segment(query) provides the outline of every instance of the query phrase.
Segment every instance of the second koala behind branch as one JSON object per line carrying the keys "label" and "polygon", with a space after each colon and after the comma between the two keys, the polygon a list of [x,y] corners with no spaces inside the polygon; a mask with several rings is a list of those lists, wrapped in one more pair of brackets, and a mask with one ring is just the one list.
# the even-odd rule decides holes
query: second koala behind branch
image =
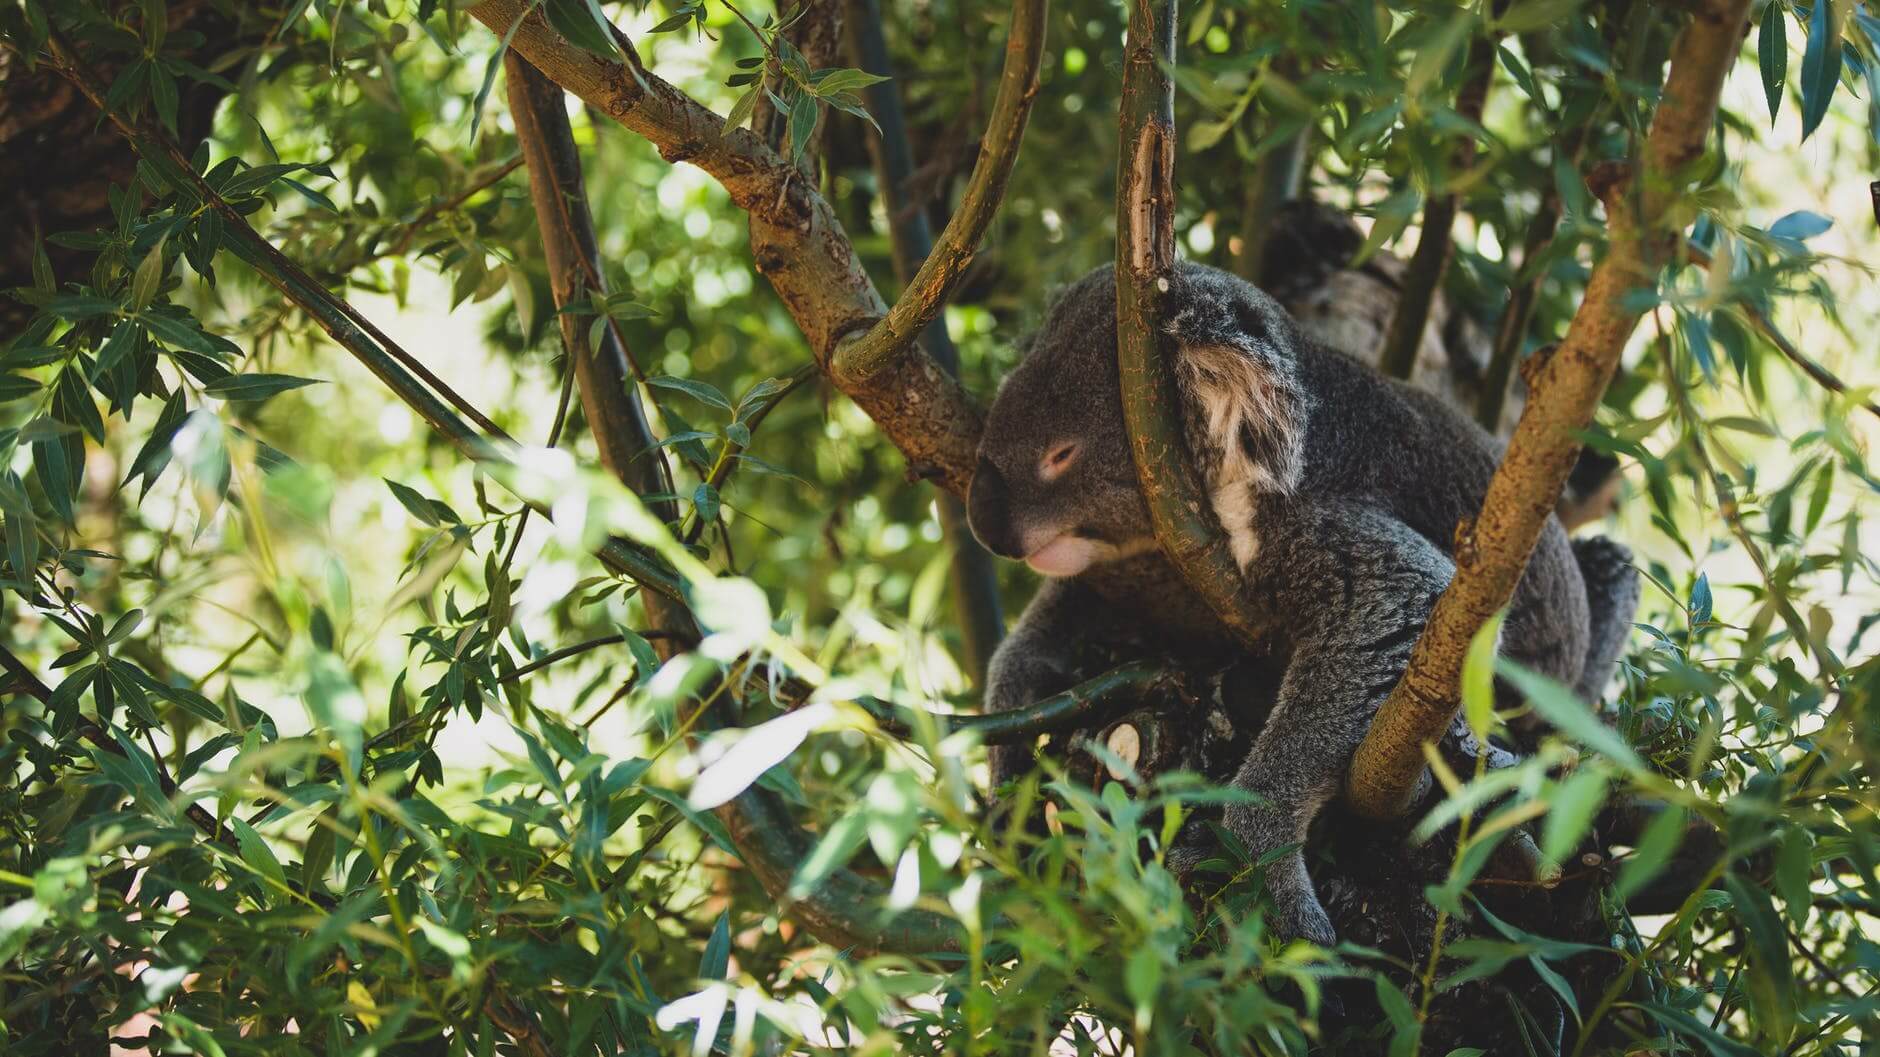
{"label": "second koala behind branch", "polygon": [[[1455,572],[1451,552],[1457,524],[1477,512],[1500,454],[1500,444],[1457,409],[1304,337],[1292,319],[1264,292],[1228,273],[1193,264],[1181,266],[1162,310],[1173,339],[1186,445],[1254,600],[1271,618],[1270,658],[1283,667],[1276,703],[1233,783],[1259,795],[1259,804],[1230,806],[1223,821],[1255,857],[1303,839],[1319,808],[1338,794],[1349,759],[1399,676],[1436,600]],[[1105,266],[1062,293],[991,407],[968,500],[971,526],[984,545],[1049,577],[991,661],[986,704],[995,711],[1020,707],[1074,684],[1092,647],[1189,659],[1230,658],[1246,651],[1185,584],[1157,546],[1130,453],[1119,395],[1115,275]],[[1516,591],[1502,641],[1502,653],[1595,699],[1611,676],[1638,600],[1638,580],[1625,548],[1601,537],[1572,542],[1551,519]],[[1268,877],[1280,934],[1330,944],[1336,939],[1297,850],[1272,864]],[[992,757],[995,784],[1019,774],[1030,758],[1023,747],[1002,747]]]}

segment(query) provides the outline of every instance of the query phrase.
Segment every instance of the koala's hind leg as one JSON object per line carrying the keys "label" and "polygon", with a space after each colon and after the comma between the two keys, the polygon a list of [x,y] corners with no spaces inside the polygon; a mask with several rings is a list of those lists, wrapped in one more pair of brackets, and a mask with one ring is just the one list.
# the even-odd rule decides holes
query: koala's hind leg
{"label": "koala's hind leg", "polygon": [[[1315,509],[1293,510],[1284,529],[1262,522],[1263,536],[1269,543],[1254,574],[1255,581],[1286,613],[1297,614],[1292,652],[1274,710],[1232,783],[1258,796],[1257,803],[1230,805],[1222,820],[1256,859],[1287,845],[1302,845],[1319,808],[1339,793],[1348,763],[1381,703],[1396,684],[1438,595],[1454,573],[1451,561],[1427,541],[1385,514],[1350,504],[1326,504]],[[1301,850],[1296,848],[1270,865],[1266,881],[1275,906],[1274,930],[1289,938],[1304,937],[1325,945],[1335,941],[1332,925],[1317,897]]]}

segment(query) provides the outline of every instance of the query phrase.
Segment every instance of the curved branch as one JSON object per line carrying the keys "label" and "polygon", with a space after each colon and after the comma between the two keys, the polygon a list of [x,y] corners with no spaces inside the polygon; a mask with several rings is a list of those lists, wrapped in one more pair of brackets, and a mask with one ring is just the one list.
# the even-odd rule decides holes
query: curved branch
{"label": "curved branch", "polygon": [[1176,0],[1163,0],[1159,11],[1150,7],[1154,0],[1131,0],[1121,99],[1116,213],[1118,229],[1116,269],[1119,374],[1124,414],[1134,460],[1158,542],[1189,584],[1228,627],[1249,644],[1262,638],[1263,626],[1243,600],[1244,582],[1189,459],[1182,430],[1168,338],[1160,324],[1160,293],[1167,290],[1175,268],[1173,163],[1175,144],[1172,83],[1162,63],[1174,61]]}
{"label": "curved branch", "polygon": [[[716,179],[749,216],[753,257],[806,337],[818,362],[826,371],[839,341],[868,329],[887,314],[887,307],[863,268],[832,209],[798,171],[746,128],[728,129],[721,118],[639,65],[627,41],[620,42],[634,65],[603,58],[570,44],[551,28],[531,0],[483,0],[470,13],[499,34],[518,24],[511,46],[550,79],[654,144],[669,162],[690,161]],[[970,395],[923,352],[913,348],[890,367],[863,381],[835,381],[906,455],[912,473],[962,495],[971,477],[982,412]]]}
{"label": "curved branch", "polygon": [[1716,115],[1722,83],[1738,52],[1750,0],[1708,0],[1698,5],[1673,46],[1670,69],[1634,181],[1617,181],[1606,197],[1611,237],[1607,254],[1597,265],[1563,343],[1538,369],[1535,385],[1474,523],[1459,529],[1455,578],[1440,597],[1403,676],[1383,706],[1352,761],[1347,776],[1347,796],[1354,808],[1372,817],[1391,817],[1405,812],[1424,771],[1422,744],[1438,739],[1454,718],[1462,662],[1475,631],[1509,600],[1580,449],[1579,431],[1588,426],[1641,314],[1638,289],[1651,287],[1675,245],[1674,208],[1688,181],[1687,166],[1701,156]]}
{"label": "curved branch", "polygon": [[1042,58],[1047,0],[1019,0],[1014,4],[999,87],[977,161],[960,205],[888,315],[860,339],[837,350],[831,370],[839,384],[863,384],[892,366],[913,347],[921,331],[941,314],[949,297],[973,257],[1002,200],[1038,89],[1038,74]]}
{"label": "curved branch", "polygon": [[[867,138],[888,223],[895,272],[904,289],[900,303],[906,303],[917,272],[933,252],[933,236],[926,212],[907,199],[914,166],[898,87],[888,53],[878,0],[854,0],[856,10],[848,21],[854,65],[869,73],[889,79],[863,89],[870,111],[876,120],[880,135]],[[964,504],[958,497],[944,496],[937,503],[944,543],[951,550],[949,585],[961,638],[962,659],[975,684],[983,687],[990,659],[1004,634],[1004,620],[992,558],[971,534]],[[942,315],[935,315],[921,333],[921,343],[942,369],[958,374],[958,353],[951,340]]]}

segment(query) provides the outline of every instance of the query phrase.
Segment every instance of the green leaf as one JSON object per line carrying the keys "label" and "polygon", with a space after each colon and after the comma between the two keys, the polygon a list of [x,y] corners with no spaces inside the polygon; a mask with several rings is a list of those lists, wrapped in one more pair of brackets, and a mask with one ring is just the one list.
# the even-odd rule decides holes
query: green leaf
{"label": "green leaf", "polygon": [[159,289],[167,269],[165,254],[167,235],[152,247],[136,271],[132,282],[130,308],[134,311],[141,311],[153,301]]}
{"label": "green leaf", "polygon": [[402,484],[388,479],[383,480],[404,508],[425,525],[436,526],[444,524],[462,524],[461,519],[451,507],[441,501],[429,498]]}
{"label": "green leaf", "polygon": [[1665,1026],[1702,1042],[1713,1057],[1763,1057],[1761,1051],[1726,1038],[1698,1020],[1688,1012],[1654,1002],[1636,1004]]}
{"label": "green leaf", "polygon": [[1622,865],[1613,888],[1614,897],[1621,905],[1633,894],[1641,889],[1660,873],[1682,842],[1687,828],[1686,814],[1682,808],[1668,805],[1648,824],[1633,853]]}
{"label": "green leaf", "polygon": [[7,374],[0,374],[0,404],[6,404],[41,392],[41,384],[33,379]]}
{"label": "green leaf", "polygon": [[259,873],[282,887],[286,887],[286,877],[284,869],[265,840],[242,819],[230,817],[229,824],[236,835],[242,859]]}
{"label": "green leaf", "polygon": [[708,383],[699,380],[662,376],[647,378],[646,384],[653,387],[684,393],[702,402],[726,411],[734,410],[732,405],[722,392]]}
{"label": "green leaf", "polygon": [[749,120],[762,87],[761,82],[753,84],[739,96],[726,117],[726,130],[741,128]]}
{"label": "green leaf", "polygon": [[93,295],[69,295],[54,299],[46,305],[46,310],[61,318],[74,322],[120,311],[120,306],[116,301]]}
{"label": "green leaf", "polygon": [[621,57],[614,40],[612,24],[601,11],[596,0],[544,0],[543,9],[550,24],[571,42],[588,51],[608,59],[617,59]]}
{"label": "green leaf", "polygon": [[1732,871],[1725,875],[1724,882],[1737,911],[1737,918],[1749,934],[1749,993],[1758,1015],[1756,1021],[1766,1037],[1778,1047],[1785,1046],[1793,1032],[1796,1015],[1793,972],[1787,936],[1768,893]]}
{"label": "green leaf", "polygon": [[1577,847],[1606,796],[1607,780],[1605,773],[1597,768],[1587,768],[1578,771],[1559,784],[1549,799],[1549,810],[1542,827],[1542,854],[1548,862],[1559,863]]}
{"label": "green leaf", "polygon": [[1839,81],[1842,59],[1842,51],[1830,0],[1815,0],[1809,20],[1808,37],[1803,61],[1801,87],[1802,101],[1802,137],[1805,141],[1823,120]]}
{"label": "green leaf", "polygon": [[143,325],[152,337],[164,344],[218,358],[229,352],[230,345],[204,332],[191,320],[181,320],[153,313],[144,313],[137,317],[138,322]]}
{"label": "green leaf", "polygon": [[729,910],[720,915],[704,948],[698,975],[704,980],[723,980],[727,978],[730,947],[729,920]]}
{"label": "green leaf", "polygon": [[319,380],[278,374],[259,373],[235,375],[210,383],[203,388],[206,393],[229,401],[254,402],[263,401],[279,393],[319,383]]}
{"label": "green leaf", "polygon": [[807,93],[798,94],[789,112],[789,133],[792,163],[800,165],[813,138],[820,116],[820,108],[815,97]]}
{"label": "green leaf", "polygon": [[856,91],[877,84],[887,82],[889,78],[858,69],[846,68],[819,71],[813,82],[816,95],[828,95],[846,91]]}
{"label": "green leaf", "polygon": [[1485,742],[1494,724],[1495,695],[1493,683],[1497,651],[1506,613],[1505,608],[1491,616],[1473,636],[1467,653],[1461,678],[1461,687],[1465,714],[1469,727],[1477,740]]}
{"label": "green leaf", "polygon": [[48,909],[32,897],[11,904],[0,910],[0,964],[8,964],[23,950],[28,939],[50,916]]}
{"label": "green leaf", "polygon": [[1624,739],[1566,687],[1546,677],[1530,671],[1513,662],[1504,660],[1499,669],[1501,674],[1519,688],[1537,712],[1560,732],[1630,770],[1643,770],[1643,761]]}
{"label": "green leaf", "polygon": [[701,521],[707,523],[716,522],[720,512],[720,500],[717,490],[708,483],[702,482],[694,490],[692,501]]}
{"label": "green leaf", "polygon": [[1786,38],[1786,5],[1778,0],[1771,0],[1764,9],[1758,40],[1759,67],[1767,101],[1772,127],[1778,114],[1786,83],[1788,55],[1788,44]]}

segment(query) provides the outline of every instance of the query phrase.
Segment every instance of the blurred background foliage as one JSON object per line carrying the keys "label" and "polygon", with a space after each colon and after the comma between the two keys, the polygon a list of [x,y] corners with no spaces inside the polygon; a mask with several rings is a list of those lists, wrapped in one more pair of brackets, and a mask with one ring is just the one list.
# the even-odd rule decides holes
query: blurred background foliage
{"label": "blurred background foliage", "polygon": [[[718,589],[717,648],[660,667],[635,589],[586,554],[596,528],[630,530],[632,503],[562,460],[532,457],[521,483],[555,499],[552,526],[460,456],[222,243],[218,222],[147,173],[112,190],[97,224],[45,230],[29,203],[8,230],[34,249],[0,353],[0,507],[5,510],[0,642],[11,657],[0,754],[0,1038],[10,1053],[976,1052],[1303,1053],[1317,1043],[1324,981],[1365,980],[1388,1018],[1352,1029],[1361,1052],[1415,1053],[1420,990],[1389,983],[1364,951],[1277,947],[1260,928],[1257,870],[1197,909],[1145,849],[1167,843],[1160,807],[1209,799],[1193,782],[1091,791],[1056,782],[1056,835],[987,823],[971,790],[984,756],[967,738],[893,740],[847,710],[817,713],[819,727],[687,739],[700,666],[825,679],[827,701],[865,694],[928,707],[972,706],[933,500],[869,421],[818,379],[778,392],[811,358],[793,323],[751,265],[741,213],[708,178],[570,100],[618,326],[652,384],[643,388]],[[1713,265],[1668,272],[1591,438],[1623,466],[1614,533],[1635,547],[1650,583],[1614,715],[1629,746],[1560,772],[1566,747],[1517,769],[1510,800],[1457,800],[1489,833],[1539,817],[1549,851],[1568,854],[1605,797],[1637,792],[1711,822],[1727,839],[1677,913],[1633,920],[1613,902],[1609,948],[1591,955],[1524,933],[1459,951],[1423,988],[1524,958],[1540,967],[1591,956],[1614,986],[1592,1002],[1565,995],[1572,1052],[1876,1053],[1876,760],[1875,531],[1871,525],[1876,231],[1867,183],[1880,168],[1880,22],[1864,3],[1758,3],[1688,221]],[[112,103],[200,137],[199,162],[263,235],[395,337],[506,431],[534,446],[556,431],[566,369],[493,33],[440,0],[6,2],[8,91],[34,75],[49,25],[109,75]],[[1374,251],[1410,255],[1428,195],[1459,193],[1451,316],[1491,334],[1514,284],[1542,275],[1524,353],[1563,333],[1604,230],[1581,173],[1628,152],[1648,118],[1678,10],[1629,0],[1471,5],[1207,0],[1182,16],[1178,230],[1187,256],[1243,271],[1262,232],[1255,186],[1296,155],[1300,193],[1354,215]],[[1074,0],[1051,12],[1041,93],[1004,206],[946,319],[969,389],[990,393],[1054,288],[1110,257],[1122,7]],[[844,862],[967,928],[963,957],[868,957],[818,944],[742,865],[697,785],[749,783],[758,772],[823,838],[799,885]],[[916,160],[919,205],[942,224],[972,164],[1001,55],[1006,8],[966,0],[918,0],[882,12]],[[722,114],[741,94],[767,4],[603,5],[654,71]],[[888,229],[859,116],[824,107],[810,167],[883,290],[893,290]],[[1492,45],[1495,74],[1479,125],[1454,107],[1467,52]],[[1678,826],[1653,827],[1625,865],[1635,887],[1674,858]],[[724,488],[699,491],[721,441],[751,439]],[[1780,353],[1772,332],[1851,387],[1837,395]],[[1562,218],[1537,255],[1519,251],[1549,197]],[[580,463],[594,462],[577,403],[559,441]],[[111,136],[67,89],[74,135]],[[220,845],[190,827],[185,800],[224,827]],[[1010,614],[1031,585],[1001,569]],[[737,723],[776,713],[760,691]],[[36,145],[48,174],[60,164],[57,140]]]}

